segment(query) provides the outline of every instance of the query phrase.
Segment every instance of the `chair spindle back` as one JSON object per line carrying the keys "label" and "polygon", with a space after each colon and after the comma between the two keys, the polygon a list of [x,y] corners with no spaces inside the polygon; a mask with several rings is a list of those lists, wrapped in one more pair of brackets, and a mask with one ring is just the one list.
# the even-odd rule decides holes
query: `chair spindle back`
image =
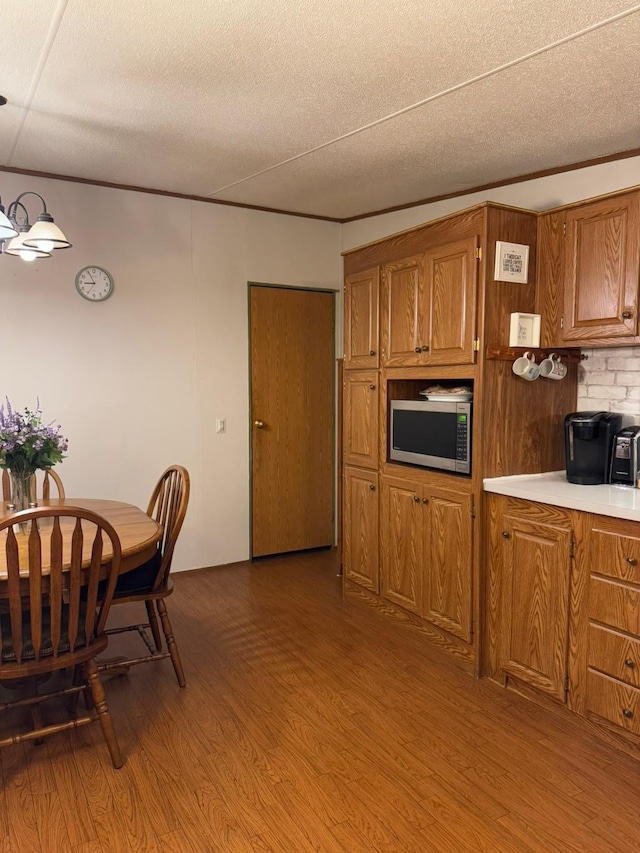
{"label": "chair spindle back", "polygon": [[169,467],[161,476],[150,499],[147,514],[159,523],[164,528],[160,546],[162,561],[153,587],[155,591],[166,583],[170,569],[176,542],[186,514],[190,492],[190,479],[187,471],[183,466],[175,465]]}
{"label": "chair spindle back", "polygon": [[[120,567],[121,547],[117,533],[107,520],[88,510],[68,506],[36,508],[17,513],[0,522],[0,547],[4,548],[6,560],[9,619],[0,617],[0,669],[8,663],[3,663],[3,650],[11,647],[14,653],[7,661],[14,666],[28,666],[30,662],[38,663],[42,657],[62,658],[80,649],[86,649],[103,633]],[[102,567],[106,540],[111,552],[105,593],[98,598],[99,582],[105,571]],[[16,527],[26,531],[16,535]]]}

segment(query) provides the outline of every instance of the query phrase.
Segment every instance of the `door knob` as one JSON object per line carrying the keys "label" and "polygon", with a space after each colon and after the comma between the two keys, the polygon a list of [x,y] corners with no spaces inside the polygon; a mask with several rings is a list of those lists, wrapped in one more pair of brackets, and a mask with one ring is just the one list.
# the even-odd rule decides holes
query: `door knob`
{"label": "door knob", "polygon": [[254,426],[258,429],[263,429],[265,425],[263,421],[259,420],[255,420],[254,422]]}
{"label": "door knob", "polygon": [[374,350],[370,350],[369,355],[371,356],[375,356],[375,352]]}
{"label": "door knob", "polygon": [[633,317],[633,313],[627,310],[622,312],[622,318],[625,319],[630,319]]}
{"label": "door knob", "polygon": [[428,352],[429,350],[429,346],[427,345],[423,345],[421,348],[422,351],[424,352]]}

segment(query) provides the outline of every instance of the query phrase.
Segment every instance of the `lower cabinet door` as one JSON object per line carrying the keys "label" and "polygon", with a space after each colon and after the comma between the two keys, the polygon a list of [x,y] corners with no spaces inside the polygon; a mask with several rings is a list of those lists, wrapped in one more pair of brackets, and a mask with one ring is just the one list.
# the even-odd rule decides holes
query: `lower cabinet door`
{"label": "lower cabinet door", "polygon": [[503,557],[502,561],[503,585],[501,618],[500,665],[503,671],[560,700],[565,701],[566,687],[570,577],[570,561],[571,531],[554,525],[534,522],[506,514],[503,518]]}
{"label": "lower cabinet door", "polygon": [[381,544],[381,594],[390,601],[418,614],[421,610],[422,588],[422,540],[424,524],[424,515],[422,501],[422,485],[403,480],[383,477],[381,522],[383,533]]}
{"label": "lower cabinet door", "polygon": [[378,473],[346,466],[344,470],[343,569],[347,578],[379,594],[379,565],[378,542],[379,518]]}
{"label": "lower cabinet door", "polygon": [[471,496],[464,493],[430,487],[425,493],[428,502],[425,506],[424,617],[435,624],[467,642],[472,640],[472,585],[473,581]]}

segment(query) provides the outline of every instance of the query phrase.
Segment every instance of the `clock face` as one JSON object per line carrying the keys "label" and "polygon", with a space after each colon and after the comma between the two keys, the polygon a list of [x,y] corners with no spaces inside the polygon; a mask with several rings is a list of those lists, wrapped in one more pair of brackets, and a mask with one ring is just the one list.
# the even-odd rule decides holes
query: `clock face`
{"label": "clock face", "polygon": [[105,300],[112,294],[114,286],[113,280],[110,274],[105,270],[97,266],[89,266],[82,269],[77,273],[75,281],[76,288],[79,294],[89,301],[99,302]]}

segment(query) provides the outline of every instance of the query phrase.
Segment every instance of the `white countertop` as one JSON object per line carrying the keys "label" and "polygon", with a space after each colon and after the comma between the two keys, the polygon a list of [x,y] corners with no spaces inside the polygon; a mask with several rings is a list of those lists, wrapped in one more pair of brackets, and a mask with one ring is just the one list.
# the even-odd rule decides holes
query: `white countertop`
{"label": "white countertop", "polygon": [[640,521],[640,489],[628,486],[610,485],[578,485],[567,482],[565,470],[540,474],[520,475],[484,479],[483,486],[485,491],[523,499],[635,521]]}

